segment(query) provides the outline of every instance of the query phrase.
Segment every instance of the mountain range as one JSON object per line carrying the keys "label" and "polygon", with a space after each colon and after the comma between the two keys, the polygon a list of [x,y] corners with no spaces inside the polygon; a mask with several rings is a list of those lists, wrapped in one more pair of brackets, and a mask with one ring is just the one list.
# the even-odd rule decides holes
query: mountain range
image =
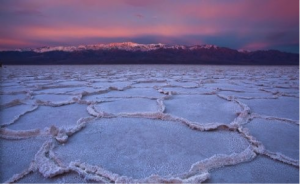
{"label": "mountain range", "polygon": [[92,45],[66,46],[46,47],[0,51],[0,62],[5,65],[21,65],[32,64],[36,65],[49,64],[130,64],[204,64],[239,65],[299,65],[299,54],[282,52],[275,50],[262,50],[256,51],[236,50],[224,47],[219,47],[215,45],[198,45],[188,46],[182,45],[150,44],[141,44],[130,42],[125,42],[121,43],[100,44]]}

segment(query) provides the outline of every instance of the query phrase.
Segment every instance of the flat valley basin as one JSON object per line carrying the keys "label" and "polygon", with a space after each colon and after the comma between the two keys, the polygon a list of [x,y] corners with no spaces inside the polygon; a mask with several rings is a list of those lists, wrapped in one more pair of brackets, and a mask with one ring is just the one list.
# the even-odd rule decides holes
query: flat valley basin
{"label": "flat valley basin", "polygon": [[299,183],[299,66],[252,66],[174,65],[69,65],[19,66],[5,65],[0,69],[1,75],[0,104],[1,108],[0,149],[0,183],[6,183]]}

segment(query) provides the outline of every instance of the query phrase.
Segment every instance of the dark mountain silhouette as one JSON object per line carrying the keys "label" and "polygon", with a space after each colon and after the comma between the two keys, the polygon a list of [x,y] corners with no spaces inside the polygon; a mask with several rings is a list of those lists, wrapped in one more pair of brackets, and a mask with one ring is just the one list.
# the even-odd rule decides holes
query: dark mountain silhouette
{"label": "dark mountain silhouette", "polygon": [[91,49],[86,49],[67,51],[58,50],[39,52],[31,50],[27,51],[4,51],[0,52],[0,59],[4,65],[52,65],[61,64],[70,65],[93,64],[203,64],[226,65],[299,65],[299,54],[282,52],[276,50],[245,52],[240,52],[229,48],[212,46],[207,47],[199,46],[188,47],[159,47],[153,50],[140,50],[135,48],[135,50],[117,48],[101,49],[103,48]]}

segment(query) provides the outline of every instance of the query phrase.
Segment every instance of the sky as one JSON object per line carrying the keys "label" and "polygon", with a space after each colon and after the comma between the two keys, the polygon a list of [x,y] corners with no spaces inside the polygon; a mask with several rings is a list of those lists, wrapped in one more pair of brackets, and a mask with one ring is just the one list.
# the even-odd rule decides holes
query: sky
{"label": "sky", "polygon": [[299,0],[0,0],[0,50],[49,46],[65,46],[120,42],[153,43],[176,44],[184,45],[211,44],[234,49],[257,50],[267,50],[274,49],[287,52],[299,53]]}

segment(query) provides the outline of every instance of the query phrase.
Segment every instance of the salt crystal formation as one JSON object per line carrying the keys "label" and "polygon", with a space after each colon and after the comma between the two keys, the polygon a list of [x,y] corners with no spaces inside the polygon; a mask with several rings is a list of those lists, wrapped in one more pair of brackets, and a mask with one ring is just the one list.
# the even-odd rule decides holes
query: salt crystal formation
{"label": "salt crystal formation", "polygon": [[116,183],[200,183],[204,182],[259,183],[299,183],[299,71],[297,67],[209,66],[137,66],[108,66],[6,66],[1,69],[1,89],[0,93],[1,103],[0,142],[1,148],[0,183],[83,183],[87,182]]}

